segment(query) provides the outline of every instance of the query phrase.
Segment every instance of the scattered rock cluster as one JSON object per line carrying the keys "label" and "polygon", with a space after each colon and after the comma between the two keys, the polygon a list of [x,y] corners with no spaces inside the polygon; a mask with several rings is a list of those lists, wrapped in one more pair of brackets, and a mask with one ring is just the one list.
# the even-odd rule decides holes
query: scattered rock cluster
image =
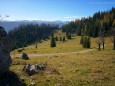
{"label": "scattered rock cluster", "polygon": [[24,66],[22,70],[23,71],[29,75],[30,76],[36,74],[53,74],[60,75],[60,73],[57,69],[49,67],[47,64],[36,64],[34,65],[28,64]]}
{"label": "scattered rock cluster", "polygon": [[34,65],[28,64],[27,65],[26,64],[22,70],[23,71],[25,71],[29,76],[33,75],[37,73],[39,73],[39,71],[42,71],[46,69],[46,65],[44,64],[38,64]]}

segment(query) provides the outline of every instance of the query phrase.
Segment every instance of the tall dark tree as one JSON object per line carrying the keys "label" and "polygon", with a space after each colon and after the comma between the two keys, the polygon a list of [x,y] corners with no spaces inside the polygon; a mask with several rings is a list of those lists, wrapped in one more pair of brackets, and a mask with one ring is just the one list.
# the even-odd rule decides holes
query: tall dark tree
{"label": "tall dark tree", "polygon": [[66,37],[67,39],[71,39],[71,33],[66,33]]}
{"label": "tall dark tree", "polygon": [[58,37],[56,35],[55,40],[58,41]]}
{"label": "tall dark tree", "polygon": [[50,47],[56,47],[56,43],[54,37],[51,37],[51,40]]}
{"label": "tall dark tree", "polygon": [[90,48],[91,44],[90,37],[88,36],[84,36],[83,39],[83,43],[82,44],[83,48]]}
{"label": "tall dark tree", "polygon": [[62,37],[59,37],[59,40],[62,41]]}
{"label": "tall dark tree", "polygon": [[65,36],[63,36],[63,41],[65,41]]}

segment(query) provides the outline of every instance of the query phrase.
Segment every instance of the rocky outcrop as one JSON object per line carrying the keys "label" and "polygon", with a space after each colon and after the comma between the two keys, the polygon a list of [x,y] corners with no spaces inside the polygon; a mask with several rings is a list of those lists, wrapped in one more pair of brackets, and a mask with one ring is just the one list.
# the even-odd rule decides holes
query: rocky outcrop
{"label": "rocky outcrop", "polygon": [[10,43],[6,32],[3,27],[0,26],[0,76],[6,72],[7,71],[8,71],[10,66],[12,62],[10,55],[11,48],[11,44]]}
{"label": "rocky outcrop", "polygon": [[24,71],[30,76],[40,72],[41,71],[42,71],[46,69],[46,65],[44,64],[38,64],[34,65],[28,64],[24,66],[22,70],[23,71]]}
{"label": "rocky outcrop", "polygon": [[0,86],[26,86],[26,84],[22,81],[21,81],[17,75],[13,72],[9,70],[9,68],[12,62],[10,55],[11,47],[11,45],[6,32],[3,27],[0,26]]}
{"label": "rocky outcrop", "polygon": [[34,65],[32,64],[28,64],[23,67],[22,71],[23,71],[30,76],[34,75],[35,74],[53,74],[60,75],[61,73],[56,69],[48,66],[46,62],[45,64],[34,64]]}

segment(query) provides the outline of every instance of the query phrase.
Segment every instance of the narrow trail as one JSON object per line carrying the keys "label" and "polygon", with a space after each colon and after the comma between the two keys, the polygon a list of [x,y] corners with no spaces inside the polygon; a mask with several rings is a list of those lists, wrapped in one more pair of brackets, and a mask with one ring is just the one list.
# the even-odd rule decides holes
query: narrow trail
{"label": "narrow trail", "polygon": [[[87,50],[78,51],[74,52],[70,52],[58,53],[46,54],[28,54],[29,57],[33,57],[44,56],[56,56],[63,55],[76,54],[80,54],[85,53],[96,50],[98,49],[89,49]],[[22,54],[14,54],[16,55],[11,54],[11,56],[12,58],[17,57],[21,57]]]}

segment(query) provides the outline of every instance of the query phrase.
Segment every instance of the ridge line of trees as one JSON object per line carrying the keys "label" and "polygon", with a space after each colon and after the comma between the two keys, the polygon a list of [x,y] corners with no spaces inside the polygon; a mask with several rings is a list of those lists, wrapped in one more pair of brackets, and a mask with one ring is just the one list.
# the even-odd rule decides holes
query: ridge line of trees
{"label": "ridge line of trees", "polygon": [[12,50],[19,48],[26,47],[26,46],[31,44],[34,43],[38,42],[42,40],[49,39],[49,38],[54,31],[55,30],[59,29],[58,26],[59,25],[49,24],[44,24],[44,23],[40,25],[36,24],[21,25],[18,27],[14,28],[14,29],[9,31],[8,34],[9,37],[13,45]]}
{"label": "ridge line of trees", "polygon": [[108,31],[112,29],[110,28],[113,28],[114,27],[115,29],[115,8],[110,9],[112,10],[103,11],[105,12],[100,12],[100,11],[95,13],[91,18],[91,16],[86,18],[85,17],[80,19],[76,19],[75,21],[72,21],[65,25],[61,27],[63,32],[64,32],[68,33],[73,34],[73,33],[79,35],[80,37],[85,29],[86,28],[87,28],[86,33],[87,36],[94,37],[98,37],[99,32],[102,31],[104,32],[105,36],[108,35]]}

